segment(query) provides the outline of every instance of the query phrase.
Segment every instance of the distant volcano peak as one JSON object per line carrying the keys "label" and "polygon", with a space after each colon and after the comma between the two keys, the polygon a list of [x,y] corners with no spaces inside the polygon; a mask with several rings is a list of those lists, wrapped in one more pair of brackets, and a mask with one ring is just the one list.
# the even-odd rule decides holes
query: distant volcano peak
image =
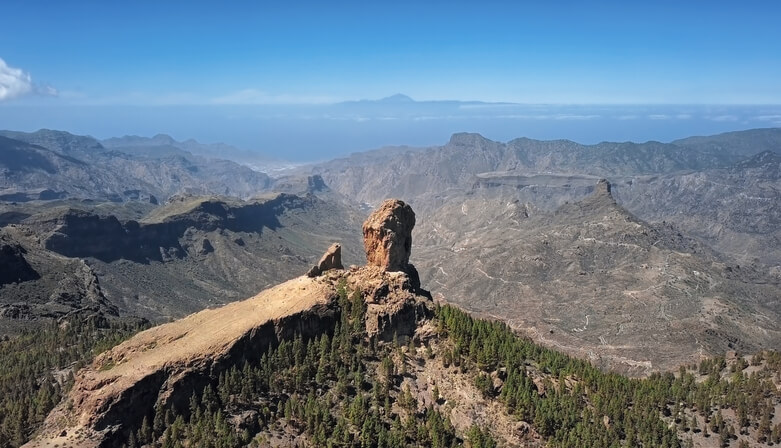
{"label": "distant volcano peak", "polygon": [[379,102],[390,103],[408,103],[415,102],[415,100],[408,96],[400,93],[398,93],[378,100]]}

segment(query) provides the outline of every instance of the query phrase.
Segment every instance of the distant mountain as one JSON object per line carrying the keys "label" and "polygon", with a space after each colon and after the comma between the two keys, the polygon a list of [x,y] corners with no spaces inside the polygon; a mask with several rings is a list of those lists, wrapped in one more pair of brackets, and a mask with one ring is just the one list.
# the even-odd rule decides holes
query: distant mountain
{"label": "distant mountain", "polygon": [[96,155],[108,151],[97,140],[89,136],[84,136],[74,135],[64,131],[42,129],[32,133],[13,131],[0,131],[0,136],[2,136],[45,148],[63,155],[74,157],[78,159],[87,159]]}
{"label": "distant mountain", "polygon": [[[323,176],[325,182],[337,191],[364,202],[376,203],[386,197],[397,197],[413,198],[471,184],[475,175],[486,172],[509,171],[524,175],[546,173],[568,174],[575,173],[611,178],[616,176],[645,175],[728,167],[746,157],[766,150],[777,151],[781,148],[781,129],[761,129],[711,137],[708,144],[695,140],[672,144],[656,142],[636,143],[629,142],[619,143],[605,142],[594,145],[584,145],[565,140],[543,141],[521,138],[505,143],[496,142],[475,134],[462,133],[453,135],[446,145],[413,152],[404,152],[389,158],[384,155],[373,164],[365,162],[355,164],[354,160],[365,156],[357,155],[315,166],[312,171]],[[744,141],[742,149],[723,150],[734,138]]]}
{"label": "distant mountain", "polygon": [[151,138],[136,136],[129,136],[110,138],[101,142],[105,147],[132,154],[159,157],[175,154],[183,155],[188,154],[213,159],[228,160],[247,165],[260,170],[274,168],[288,165],[289,163],[260,154],[256,152],[237,148],[233,146],[222,143],[203,144],[191,138],[185,141],[178,141],[165,134],[158,134]]}
{"label": "distant mountain", "polygon": [[[207,159],[170,146],[107,148],[91,137],[74,135],[60,131],[43,130],[33,133],[2,131],[1,143],[3,151],[0,160],[0,198],[17,201],[40,199],[43,191],[53,192],[55,198],[73,197],[115,201],[136,200],[163,200],[177,193],[205,194],[221,194],[247,198],[268,189],[271,181],[267,175],[230,161],[219,159]],[[165,142],[166,138],[162,137],[156,141]],[[155,151],[145,150],[154,147]]]}
{"label": "distant mountain", "polygon": [[379,102],[390,103],[407,103],[416,102],[412,98],[404,94],[398,93],[378,100]]}
{"label": "distant mountain", "polygon": [[772,151],[781,154],[781,128],[767,128],[723,133],[719,135],[691,137],[674,141],[672,144],[694,150],[704,152],[727,154],[738,157],[749,157],[764,151]]}
{"label": "distant mountain", "polygon": [[551,211],[567,200],[581,199],[575,189],[560,188],[572,185],[561,179],[584,177],[591,183],[598,178],[608,178],[613,184],[616,199],[638,217],[653,222],[670,221],[687,233],[704,238],[717,249],[745,263],[756,259],[771,266],[781,266],[781,246],[776,223],[781,205],[781,178],[774,162],[781,149],[781,129],[758,129],[682,140],[675,143],[617,143],[605,142],[595,145],[583,145],[566,140],[544,141],[521,138],[505,143],[496,142],[475,134],[455,134],[446,145],[432,148],[357,154],[314,166],[310,171],[319,174],[332,189],[356,201],[375,204],[387,197],[400,197],[424,206],[423,211],[439,205],[450,196],[458,196],[480,185],[513,184],[519,196],[531,198],[537,207]]}

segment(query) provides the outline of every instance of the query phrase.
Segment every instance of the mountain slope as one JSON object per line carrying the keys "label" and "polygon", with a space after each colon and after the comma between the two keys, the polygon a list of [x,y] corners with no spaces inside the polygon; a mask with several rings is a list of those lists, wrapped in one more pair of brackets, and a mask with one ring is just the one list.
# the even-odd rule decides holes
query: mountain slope
{"label": "mountain slope", "polygon": [[[506,143],[494,142],[477,134],[455,133],[446,145],[419,151],[409,151],[371,163],[354,164],[349,162],[354,156],[344,161],[336,161],[313,167],[312,171],[323,176],[326,183],[336,190],[358,201],[375,203],[387,196],[401,196],[411,200],[427,194],[440,193],[450,188],[464,187],[470,183],[474,175],[485,172],[512,171],[519,175],[542,174],[583,174],[608,178],[725,167],[745,157],[767,150],[778,150],[781,139],[781,129],[761,129],[711,137],[708,141],[714,144],[701,144],[696,140],[679,143],[619,143],[605,142],[594,145],[583,145],[565,140],[543,141],[521,138]],[[733,151],[723,150],[737,140],[741,142],[740,148]]]}
{"label": "mountain slope", "polygon": [[[0,324],[13,327],[25,320],[43,317],[58,317],[81,309],[99,298],[123,315],[142,316],[158,322],[245,297],[277,282],[306,272],[323,250],[335,240],[346,246],[345,257],[349,263],[360,263],[362,255],[357,251],[359,236],[356,230],[364,214],[331,200],[324,200],[312,195],[304,197],[282,194],[248,201],[211,197],[183,197],[157,208],[141,222],[131,220],[123,221],[111,215],[101,215],[69,207],[49,209],[2,230],[10,242],[25,250],[24,258],[41,278],[0,286]],[[69,279],[93,279],[81,286],[66,284]],[[68,292],[68,302],[54,297],[58,288]],[[95,294],[84,295],[87,287],[95,289]],[[84,274],[70,275],[73,269]]]}
{"label": "mountain slope", "polygon": [[781,319],[778,297],[780,279],[750,268],[731,265],[701,243],[682,235],[671,225],[650,225],[629,214],[613,200],[608,183],[602,181],[592,195],[578,202],[565,204],[553,212],[546,212],[507,196],[479,192],[459,198],[454,196],[429,215],[415,235],[416,259],[423,282],[429,285],[436,296],[483,315],[498,318],[544,343],[612,369],[642,374],[698,360],[699,356],[717,354],[732,349],[750,352],[779,345],[781,337],[777,324]]}
{"label": "mountain slope", "polygon": [[[269,188],[270,180],[267,175],[230,161],[204,159],[179,150],[150,155],[145,153],[131,154],[105,148],[96,140],[90,137],[74,135],[60,131],[42,130],[34,133],[2,131],[4,138],[0,144],[14,149],[14,162],[8,156],[0,160],[0,186],[23,197],[24,192],[46,189],[62,192],[61,196],[118,201],[155,197],[161,200],[178,193],[209,194],[221,194],[247,198]],[[46,175],[33,175],[29,172],[33,160],[38,160],[37,170]],[[22,160],[29,160],[26,166],[16,165]],[[41,152],[42,148],[49,149],[49,153]]]}
{"label": "mountain slope", "polygon": [[616,198],[624,207],[647,220],[657,222],[664,221],[673,222],[688,234],[702,239],[716,249],[737,259],[743,266],[757,262],[778,268],[781,264],[781,153],[764,151],[729,167],[674,175],[640,176],[629,179],[616,179],[615,187]]}
{"label": "mountain slope", "polygon": [[130,154],[157,157],[173,154],[177,154],[202,157],[215,160],[228,160],[252,167],[256,169],[268,169],[286,165],[285,161],[275,160],[253,151],[244,150],[222,143],[204,144],[192,139],[184,141],[178,141],[165,134],[159,134],[150,138],[135,136],[129,136],[110,138],[100,142],[106,147]]}
{"label": "mountain slope", "polygon": [[[583,448],[643,445],[676,448],[686,445],[723,446],[733,440],[768,445],[781,441],[781,424],[773,426],[770,416],[781,411],[777,390],[781,356],[776,352],[762,352],[751,358],[738,357],[707,359],[693,367],[681,367],[676,376],[668,374],[637,380],[602,372],[589,363],[537,345],[514,334],[505,324],[475,319],[453,306],[434,306],[425,292],[414,286],[411,271],[389,272],[383,269],[409,257],[409,251],[393,254],[410,236],[412,219],[402,214],[403,202],[390,213],[377,212],[368,219],[365,245],[369,267],[327,270],[322,276],[295,278],[244,301],[199,313],[140,333],[102,354],[76,375],[74,388],[50,415],[28,446],[209,446],[332,446],[401,448],[415,446],[449,447],[544,446]],[[612,210],[603,196],[573,207]]]}

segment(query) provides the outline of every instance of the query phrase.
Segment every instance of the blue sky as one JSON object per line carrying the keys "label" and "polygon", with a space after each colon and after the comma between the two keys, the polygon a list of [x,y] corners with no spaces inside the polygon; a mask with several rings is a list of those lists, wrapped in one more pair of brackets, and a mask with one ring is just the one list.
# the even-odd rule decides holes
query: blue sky
{"label": "blue sky", "polygon": [[[77,130],[99,135],[117,127],[99,117],[133,118],[116,112],[122,107],[212,107],[226,111],[235,105],[319,105],[366,98],[381,98],[401,91],[418,100],[472,100],[539,104],[781,104],[781,42],[777,31],[781,8],[779,2],[533,2],[311,2],[234,2],[230,7],[214,2],[14,1],[4,1],[0,53],[0,119],[12,118],[22,106],[56,119],[11,123],[26,128],[67,126],[75,107],[94,107],[94,130],[72,121]],[[147,130],[134,126],[131,119],[126,133]]]}

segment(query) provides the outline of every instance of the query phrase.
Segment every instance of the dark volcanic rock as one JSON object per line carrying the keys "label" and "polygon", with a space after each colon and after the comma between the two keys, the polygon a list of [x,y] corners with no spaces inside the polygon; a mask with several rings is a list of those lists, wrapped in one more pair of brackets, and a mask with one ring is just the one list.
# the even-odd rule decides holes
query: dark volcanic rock
{"label": "dark volcanic rock", "polygon": [[6,284],[16,282],[23,282],[40,278],[39,274],[29,265],[24,256],[25,252],[23,247],[0,238],[0,265],[3,269],[0,269],[0,286]]}

